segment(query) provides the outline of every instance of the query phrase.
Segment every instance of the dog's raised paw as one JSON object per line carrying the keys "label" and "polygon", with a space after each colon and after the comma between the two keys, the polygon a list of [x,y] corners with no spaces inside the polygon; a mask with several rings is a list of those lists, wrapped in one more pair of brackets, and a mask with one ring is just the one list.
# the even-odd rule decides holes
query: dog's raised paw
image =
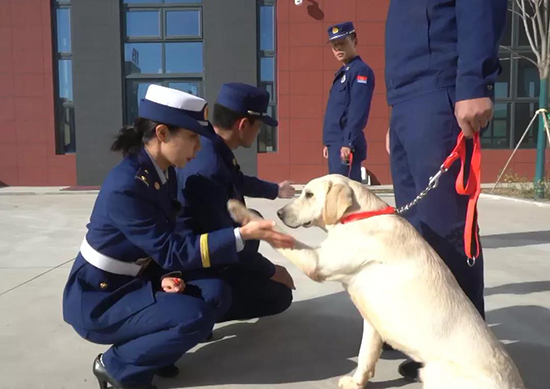
{"label": "dog's raised paw", "polygon": [[230,199],[227,204],[228,211],[232,219],[237,223],[244,224],[247,220],[247,215],[248,211],[244,204],[237,200]]}
{"label": "dog's raised paw", "polygon": [[357,381],[356,382],[352,376],[343,376],[339,381],[339,388],[346,389],[363,389],[365,385],[361,384],[360,385]]}

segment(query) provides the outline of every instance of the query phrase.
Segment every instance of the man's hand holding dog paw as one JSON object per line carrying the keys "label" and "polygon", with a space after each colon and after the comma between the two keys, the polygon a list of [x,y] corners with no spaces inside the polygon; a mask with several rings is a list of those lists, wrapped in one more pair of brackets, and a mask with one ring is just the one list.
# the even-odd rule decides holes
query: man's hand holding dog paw
{"label": "man's hand holding dog paw", "polygon": [[292,278],[285,267],[277,265],[275,265],[275,274],[270,279],[274,281],[282,284],[286,286],[290,289],[294,290],[296,289]]}

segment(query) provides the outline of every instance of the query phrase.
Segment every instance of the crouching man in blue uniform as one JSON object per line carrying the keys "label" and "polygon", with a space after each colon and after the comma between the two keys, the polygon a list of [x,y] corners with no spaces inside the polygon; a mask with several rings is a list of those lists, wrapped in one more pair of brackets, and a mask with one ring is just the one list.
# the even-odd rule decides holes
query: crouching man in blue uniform
{"label": "crouching man in blue uniform", "polygon": [[367,158],[367,146],[363,130],[367,124],[375,85],[374,71],[357,55],[357,47],[358,41],[352,22],[345,22],[328,28],[329,39],[335,58],[344,65],[336,72],[326,108],[323,131],[323,141],[324,145],[323,154],[328,160],[330,174],[341,174],[361,183],[361,162]]}
{"label": "crouching man in blue uniform", "polygon": [[[272,199],[279,197],[288,198],[294,196],[294,189],[287,180],[279,185],[242,174],[233,152],[238,147],[249,147],[255,142],[262,122],[272,126],[279,125],[274,119],[266,115],[270,95],[264,90],[250,85],[239,83],[223,84],[213,111],[213,124],[215,135],[211,138],[202,138],[202,148],[195,159],[184,168],[178,170],[179,190],[178,197],[183,206],[180,216],[181,222],[190,227],[198,234],[220,229],[237,227],[227,211],[227,203],[229,199],[235,198],[244,202],[244,196]],[[294,285],[292,278],[284,267],[275,265],[258,252],[259,241],[249,241],[244,244],[237,244],[232,254],[238,256],[240,260],[237,264],[222,265],[205,272],[198,272],[196,277],[218,277],[231,285],[232,303],[227,312],[219,321],[255,318],[277,314],[287,309],[291,304]]]}
{"label": "crouching man in blue uniform", "polygon": [[208,337],[214,324],[228,309],[231,301],[219,298],[230,292],[229,286],[219,279],[203,279],[183,283],[182,271],[236,263],[240,260],[236,254],[236,234],[240,242],[252,239],[264,239],[276,245],[292,246],[292,238],[274,231],[270,222],[250,223],[237,230],[230,226],[207,234],[195,235],[176,227],[177,183],[174,166],[182,168],[193,158],[200,147],[200,135],[212,136],[205,123],[206,101],[178,90],[151,85],[140,104],[139,115],[134,125],[123,128],[112,146],[112,151],[122,151],[124,158],[108,175],[98,195],[88,226],[88,230],[71,270],[63,295],[63,317],[84,338],[95,343],[113,345],[108,351],[97,356],[93,365],[93,373],[98,380],[100,389],[154,389],[152,382],[154,375],[173,376],[179,372],[173,364],[188,350]]}
{"label": "crouching man in blue uniform", "polygon": [[[427,187],[430,176],[434,175],[455,146],[457,137],[461,131],[469,138],[487,126],[493,115],[494,84],[500,69],[498,57],[499,40],[506,22],[507,0],[417,0],[391,0],[386,29],[386,70],[387,98],[392,110],[389,134],[389,145],[396,204],[400,207],[410,202]],[[469,197],[456,194],[455,184],[460,166],[457,162],[440,180],[439,187],[404,215],[439,254],[453,273],[461,287],[484,318],[483,275],[483,256],[479,256],[472,268],[468,265],[464,247],[464,231]],[[400,365],[399,372],[407,378],[418,380],[419,363],[408,361]]]}

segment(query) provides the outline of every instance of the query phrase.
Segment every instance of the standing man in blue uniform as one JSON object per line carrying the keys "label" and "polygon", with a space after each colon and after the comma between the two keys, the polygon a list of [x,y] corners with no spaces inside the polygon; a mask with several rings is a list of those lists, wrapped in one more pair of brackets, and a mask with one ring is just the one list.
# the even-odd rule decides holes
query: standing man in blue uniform
{"label": "standing man in blue uniform", "polygon": [[329,40],[332,46],[332,50],[337,60],[342,63],[342,67],[336,72],[326,109],[324,121],[323,138],[324,147],[323,154],[328,160],[330,174],[341,174],[361,183],[361,162],[367,158],[367,146],[363,130],[367,124],[375,85],[375,76],[371,68],[358,56],[357,51],[358,40],[352,22],[346,22],[332,26],[328,30]]}
{"label": "standing man in blue uniform", "polygon": [[[195,159],[184,168],[178,170],[179,189],[178,198],[183,205],[179,220],[198,234],[221,229],[238,227],[231,218],[227,209],[228,199],[235,198],[244,202],[244,196],[272,199],[293,197],[295,191],[288,180],[278,184],[243,175],[232,151],[239,147],[250,147],[255,142],[262,123],[272,126],[278,126],[277,121],[265,114],[269,103],[269,95],[267,91],[250,85],[239,83],[229,83],[222,86],[213,114],[213,125],[215,133],[211,139],[206,137],[202,138],[202,148]],[[220,277],[232,287],[232,303],[228,311],[219,321],[246,319],[277,314],[287,309],[291,304],[294,285],[292,278],[284,267],[275,265],[258,252],[259,241],[249,241],[242,245],[237,245],[235,254],[241,259],[237,265],[222,266],[196,275],[198,277]]]}
{"label": "standing man in blue uniform", "polygon": [[[386,70],[387,98],[392,110],[389,134],[389,146],[391,157],[391,168],[397,207],[410,203],[427,186],[430,176],[434,175],[454,147],[460,130],[469,138],[487,126],[493,115],[494,84],[500,69],[498,57],[499,40],[506,22],[507,0],[391,0],[386,28]],[[439,186],[405,216],[434,248],[452,271],[460,285],[480,313],[484,318],[483,275],[483,256],[478,257],[473,268],[467,264],[463,235],[465,226],[468,198],[457,194],[454,188],[460,165],[456,164],[440,180]],[[417,381],[420,363],[407,361],[399,367],[400,374]]]}

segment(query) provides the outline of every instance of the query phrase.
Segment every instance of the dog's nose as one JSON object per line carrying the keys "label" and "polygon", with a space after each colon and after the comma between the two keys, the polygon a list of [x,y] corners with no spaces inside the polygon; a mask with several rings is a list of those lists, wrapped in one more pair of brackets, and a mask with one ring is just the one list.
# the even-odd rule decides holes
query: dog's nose
{"label": "dog's nose", "polygon": [[281,208],[281,209],[277,211],[277,215],[280,219],[284,219],[283,218],[285,214],[285,212],[283,208]]}

